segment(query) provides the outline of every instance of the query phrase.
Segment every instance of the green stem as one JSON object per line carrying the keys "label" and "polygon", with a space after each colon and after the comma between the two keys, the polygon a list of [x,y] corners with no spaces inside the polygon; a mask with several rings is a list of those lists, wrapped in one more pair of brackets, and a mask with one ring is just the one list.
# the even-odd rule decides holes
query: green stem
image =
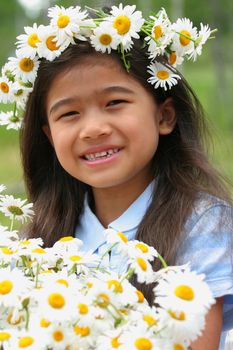
{"label": "green stem", "polygon": [[115,246],[119,244],[117,241],[116,243],[115,243],[108,249],[107,250],[101,257],[101,259],[97,267],[97,269],[98,271],[100,267],[103,259]]}
{"label": "green stem", "polygon": [[133,276],[135,269],[134,268],[130,268],[125,275],[126,276],[123,276],[120,282],[122,283],[123,280],[128,279],[128,280]]}
{"label": "green stem", "polygon": [[15,217],[15,214],[13,214],[13,216],[11,220],[10,231],[11,233],[13,230],[14,221]]}
{"label": "green stem", "polygon": [[29,327],[29,320],[30,316],[29,318],[29,312],[28,307],[25,307],[26,317],[26,323],[25,327],[27,331]]}
{"label": "green stem", "polygon": [[124,48],[122,44],[121,45],[121,51],[122,59],[124,63],[124,65],[128,73],[129,73],[130,68],[130,64],[127,63],[125,56]]}
{"label": "green stem", "polygon": [[182,36],[187,39],[195,43],[195,39],[194,39],[191,37],[185,34],[178,32],[175,31],[175,33],[181,36]]}
{"label": "green stem", "polygon": [[160,254],[158,252],[158,257],[163,267],[163,268],[167,268],[168,266],[166,262]]}

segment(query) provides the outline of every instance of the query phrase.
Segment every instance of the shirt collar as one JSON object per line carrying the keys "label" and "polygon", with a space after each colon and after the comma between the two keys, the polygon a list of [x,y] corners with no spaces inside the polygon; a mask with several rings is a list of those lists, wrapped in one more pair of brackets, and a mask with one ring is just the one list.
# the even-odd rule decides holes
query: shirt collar
{"label": "shirt collar", "polygon": [[[154,181],[152,181],[143,192],[130,206],[122,215],[108,225],[108,228],[111,228],[117,231],[122,231],[127,236],[132,236],[132,230],[136,232],[136,229],[145,214],[147,209],[151,202],[154,184]],[[75,232],[75,236],[83,241],[83,250],[93,252],[106,241],[104,233],[105,228],[103,226],[95,215],[91,210],[88,204],[88,200],[86,195],[84,203],[84,211],[81,217],[80,222]]]}

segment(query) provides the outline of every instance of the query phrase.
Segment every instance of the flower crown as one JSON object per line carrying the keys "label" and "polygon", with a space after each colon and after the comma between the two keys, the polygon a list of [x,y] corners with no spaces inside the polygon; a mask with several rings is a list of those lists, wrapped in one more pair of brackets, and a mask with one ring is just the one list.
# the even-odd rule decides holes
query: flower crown
{"label": "flower crown", "polygon": [[[0,103],[13,103],[13,111],[0,113],[0,125],[6,125],[8,129],[12,128],[17,129],[21,126],[21,115],[29,93],[33,90],[33,86],[40,63],[42,58],[52,61],[62,53],[70,44],[77,45],[76,39],[84,41],[88,40],[96,51],[109,54],[112,50],[117,50],[121,56],[126,70],[130,71],[130,64],[127,60],[127,56],[134,44],[133,40],[142,37],[148,50],[148,56],[150,63],[147,70],[150,75],[148,82],[156,88],[161,87],[166,90],[177,84],[181,77],[171,68],[182,64],[185,58],[195,61],[202,52],[202,47],[215,30],[211,31],[208,25],[200,24],[200,31],[192,23],[188,18],[179,19],[173,24],[169,19],[166,12],[163,8],[156,14],[150,15],[148,19],[143,19],[141,11],[137,11],[135,5],[128,5],[124,7],[121,3],[118,7],[112,5],[109,14],[99,10],[88,9],[95,13],[95,19],[91,18],[86,10],[82,11],[79,6],[66,8],[56,5],[48,10],[48,15],[51,23],[47,26],[34,23],[32,27],[24,27],[25,33],[17,37],[16,48],[16,57],[10,57],[2,69],[2,75],[0,79]],[[166,66],[156,61],[156,56],[166,56],[168,64]]]}

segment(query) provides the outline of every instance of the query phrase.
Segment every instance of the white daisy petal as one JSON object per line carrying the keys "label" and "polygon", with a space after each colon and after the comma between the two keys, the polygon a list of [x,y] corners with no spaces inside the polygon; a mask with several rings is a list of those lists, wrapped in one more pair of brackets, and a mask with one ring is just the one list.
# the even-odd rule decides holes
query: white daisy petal
{"label": "white daisy petal", "polygon": [[148,82],[153,85],[154,85],[155,89],[160,87],[164,88],[165,91],[175,85],[178,84],[178,80],[182,78],[177,74],[173,73],[171,70],[160,63],[156,62],[152,62],[150,66],[148,68],[148,72],[152,75],[150,76],[152,77],[148,78]]}

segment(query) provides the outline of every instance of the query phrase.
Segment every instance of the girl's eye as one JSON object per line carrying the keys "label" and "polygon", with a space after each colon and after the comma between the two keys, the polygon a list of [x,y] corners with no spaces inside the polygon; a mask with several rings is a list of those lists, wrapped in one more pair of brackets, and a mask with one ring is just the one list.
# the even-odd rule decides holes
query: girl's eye
{"label": "girl's eye", "polygon": [[113,100],[107,103],[107,107],[110,106],[118,105],[119,104],[128,102],[126,100],[118,99],[117,100]]}
{"label": "girl's eye", "polygon": [[72,111],[65,113],[60,116],[60,118],[65,117],[74,116],[75,115],[79,115],[79,112],[75,111]]}

